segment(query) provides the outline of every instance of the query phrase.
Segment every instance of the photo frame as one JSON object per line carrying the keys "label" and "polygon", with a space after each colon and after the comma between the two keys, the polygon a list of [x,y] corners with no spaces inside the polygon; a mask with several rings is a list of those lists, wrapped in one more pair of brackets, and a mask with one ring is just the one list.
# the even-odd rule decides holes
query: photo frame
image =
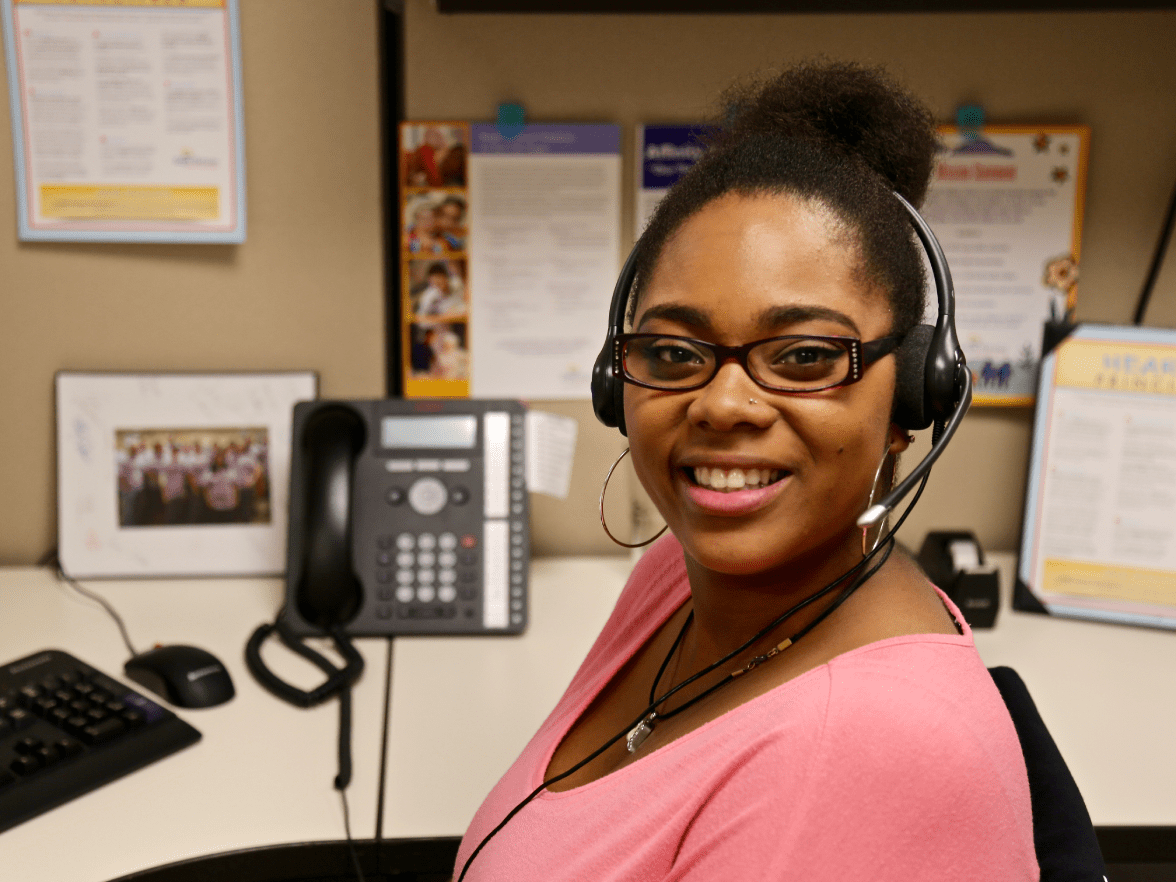
{"label": "photo frame", "polygon": [[58,552],[63,572],[75,578],[261,575],[278,575],[285,569],[293,404],[318,397],[315,372],[296,372],[150,374],[61,372],[55,377],[58,475]]}

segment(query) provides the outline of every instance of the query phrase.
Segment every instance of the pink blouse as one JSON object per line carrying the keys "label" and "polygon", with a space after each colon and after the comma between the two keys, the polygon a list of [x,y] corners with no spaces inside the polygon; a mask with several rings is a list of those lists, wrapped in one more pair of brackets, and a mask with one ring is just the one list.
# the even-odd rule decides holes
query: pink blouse
{"label": "pink blouse", "polygon": [[[1027,775],[1014,727],[965,625],[963,635],[925,634],[888,639],[853,650],[760,696],[596,781],[561,793],[544,792],[506,825],[476,857],[466,879],[520,882],[567,880],[800,880],[804,882],[994,880],[1038,880]],[[681,547],[669,536],[652,546],[635,569],[611,617],[558,705],[477,812],[460,847],[454,879],[477,844],[540,782],[557,746],[600,690],[683,602],[689,593]],[[944,598],[959,622],[964,617]]]}

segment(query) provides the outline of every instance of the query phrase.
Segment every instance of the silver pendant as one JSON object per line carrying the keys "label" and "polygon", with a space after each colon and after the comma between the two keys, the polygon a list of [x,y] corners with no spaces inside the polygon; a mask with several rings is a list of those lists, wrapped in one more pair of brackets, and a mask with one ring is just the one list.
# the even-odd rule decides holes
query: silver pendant
{"label": "silver pendant", "polygon": [[641,746],[653,731],[653,722],[657,712],[651,712],[634,727],[628,734],[626,742],[628,753],[635,753]]}

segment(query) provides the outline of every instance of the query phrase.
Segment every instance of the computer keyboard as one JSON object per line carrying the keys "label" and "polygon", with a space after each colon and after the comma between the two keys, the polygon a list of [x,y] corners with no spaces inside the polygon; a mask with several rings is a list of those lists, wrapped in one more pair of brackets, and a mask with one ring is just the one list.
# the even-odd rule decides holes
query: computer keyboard
{"label": "computer keyboard", "polygon": [[201,733],[158,704],[63,651],[45,650],[0,666],[0,832],[197,742]]}

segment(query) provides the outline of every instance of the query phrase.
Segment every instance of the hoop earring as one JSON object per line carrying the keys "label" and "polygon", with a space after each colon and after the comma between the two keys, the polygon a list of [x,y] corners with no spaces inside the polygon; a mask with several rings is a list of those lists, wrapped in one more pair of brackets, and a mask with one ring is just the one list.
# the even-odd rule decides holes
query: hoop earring
{"label": "hoop earring", "polygon": [[668,524],[662,528],[659,532],[649,539],[642,542],[630,544],[617,539],[608,528],[605,520],[604,505],[604,499],[608,484],[615,469],[621,460],[630,452],[628,446],[614,462],[607,473],[601,492],[599,500],[599,512],[601,525],[609,539],[619,546],[632,549],[642,547],[651,543],[661,536],[668,528]]}
{"label": "hoop earring", "polygon": [[[866,510],[872,507],[880,496],[892,489],[897,467],[897,455],[888,451],[884,456],[878,467],[867,503]],[[877,532],[871,545],[868,540],[869,526],[862,526],[862,553],[864,558],[876,549],[885,531],[886,519],[877,524]],[[882,483],[882,489],[880,493],[879,479],[883,477],[884,470],[887,474]]]}

